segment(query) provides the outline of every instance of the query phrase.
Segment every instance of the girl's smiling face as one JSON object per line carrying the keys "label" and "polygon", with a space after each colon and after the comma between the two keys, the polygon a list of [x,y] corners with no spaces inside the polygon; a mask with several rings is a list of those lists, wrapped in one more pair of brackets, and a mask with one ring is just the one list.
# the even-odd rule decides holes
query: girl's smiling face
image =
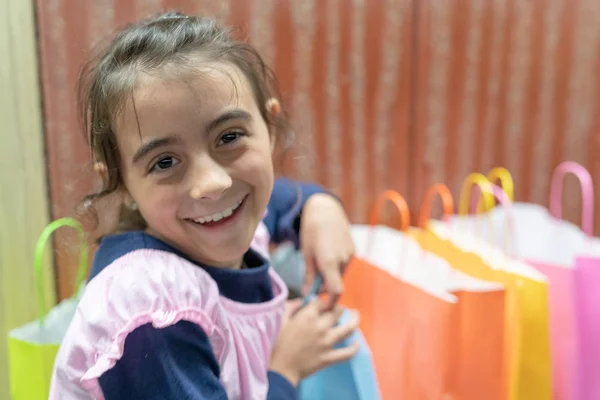
{"label": "girl's smiling face", "polygon": [[203,64],[203,68],[192,72],[183,72],[175,78],[146,73],[136,81],[135,90],[114,125],[121,160],[120,169],[127,196],[135,203],[148,225],[148,232],[177,248],[198,262],[219,267],[239,267],[243,254],[247,251],[269,201],[273,185],[272,142],[268,127],[260,112],[250,85],[241,71],[235,67],[221,63]]}

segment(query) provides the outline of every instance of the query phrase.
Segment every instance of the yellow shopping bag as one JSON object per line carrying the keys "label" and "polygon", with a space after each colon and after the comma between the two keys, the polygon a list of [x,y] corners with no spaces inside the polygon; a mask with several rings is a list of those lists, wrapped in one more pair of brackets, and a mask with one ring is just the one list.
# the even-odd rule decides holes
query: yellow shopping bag
{"label": "yellow shopping bag", "polygon": [[[545,276],[527,264],[510,258],[505,252],[477,238],[475,234],[463,231],[457,231],[440,223],[427,225],[427,229],[431,234],[414,235],[422,247],[446,259],[454,268],[477,278],[503,284],[506,288],[505,325],[506,349],[506,361],[509,373],[509,398],[523,400],[536,399],[551,399],[551,376],[548,307],[548,284]],[[480,186],[483,202],[483,209],[488,210],[493,207],[493,186],[486,177],[480,174],[472,174],[465,180],[459,206],[459,214],[463,215],[468,212],[471,190],[474,185]],[[489,228],[493,230],[493,222],[489,220]]]}
{"label": "yellow shopping bag", "polygon": [[[48,399],[50,382],[55,358],[61,342],[75,312],[80,291],[75,296],[63,301],[37,320],[12,330],[8,333],[9,374],[11,400],[43,400]],[[45,298],[43,294],[43,255],[47,241],[55,230],[65,226],[72,227],[78,230],[81,242],[81,250],[76,284],[78,288],[83,286],[88,264],[88,248],[84,231],[79,222],[71,218],[64,218],[50,223],[42,233],[36,247],[35,262],[39,308],[40,312],[46,309]]]}

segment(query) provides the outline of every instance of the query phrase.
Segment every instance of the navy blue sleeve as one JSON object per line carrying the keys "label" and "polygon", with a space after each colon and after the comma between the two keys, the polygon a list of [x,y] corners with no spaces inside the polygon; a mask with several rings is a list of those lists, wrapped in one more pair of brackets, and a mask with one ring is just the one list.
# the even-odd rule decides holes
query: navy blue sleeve
{"label": "navy blue sleeve", "polygon": [[269,371],[268,374],[269,386],[269,390],[267,396],[267,400],[278,400],[282,399],[297,400],[297,389],[286,378],[279,374],[275,372]]}
{"label": "navy blue sleeve", "polygon": [[[187,321],[181,321],[174,325],[160,329],[154,327],[150,324],[143,325],[132,332],[126,338],[123,355],[112,368],[98,379],[106,400],[127,400],[131,399],[164,400],[227,400],[227,394],[219,380],[220,369],[207,336],[200,326]],[[269,373],[269,387],[268,400],[296,399],[296,389],[283,377],[275,373]]]}
{"label": "navy blue sleeve", "polygon": [[271,241],[275,243],[280,243],[287,240],[292,241],[298,248],[299,244],[298,220],[304,205],[310,196],[317,193],[327,193],[320,185],[298,182],[285,178],[279,178],[275,180],[272,194],[267,209],[267,214],[263,221],[267,228],[271,237]]}

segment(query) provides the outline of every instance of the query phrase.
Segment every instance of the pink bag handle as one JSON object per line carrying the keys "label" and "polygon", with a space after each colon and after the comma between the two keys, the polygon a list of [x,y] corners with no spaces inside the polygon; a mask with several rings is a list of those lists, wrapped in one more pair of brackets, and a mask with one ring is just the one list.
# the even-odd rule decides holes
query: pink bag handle
{"label": "pink bag handle", "polygon": [[578,179],[580,183],[582,195],[582,208],[581,225],[585,234],[589,236],[593,236],[593,204],[594,190],[591,176],[588,170],[577,162],[567,161],[558,165],[553,172],[551,184],[550,205],[549,209],[552,216],[559,219],[562,219],[562,197],[564,176],[568,173],[574,174]]}
{"label": "pink bag handle", "polygon": [[[512,201],[509,195],[499,186],[495,184],[491,183],[491,190],[493,195],[500,204],[500,205],[506,209],[507,214],[507,218],[508,232],[510,236],[514,238],[514,217],[512,211]],[[476,213],[482,196],[478,196],[472,196],[472,200],[471,207],[468,213],[474,212]],[[516,247],[516,241],[512,240],[514,254],[518,254]],[[505,242],[504,251],[510,254],[507,250],[509,245]],[[483,188],[479,188],[480,192]]]}
{"label": "pink bag handle", "polygon": [[[491,185],[492,189],[492,193],[501,206],[506,207],[508,211],[512,203],[511,199],[508,195],[502,188],[497,185],[492,183]],[[480,196],[473,195],[472,198],[471,209],[470,207],[469,213],[477,211],[479,201],[481,200]]]}

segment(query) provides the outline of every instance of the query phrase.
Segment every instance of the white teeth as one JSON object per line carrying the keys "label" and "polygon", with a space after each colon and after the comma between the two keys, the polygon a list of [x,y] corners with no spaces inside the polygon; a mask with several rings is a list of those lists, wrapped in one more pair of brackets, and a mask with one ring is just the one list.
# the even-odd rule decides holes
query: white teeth
{"label": "white teeth", "polygon": [[197,223],[202,224],[214,221],[219,221],[232,215],[235,210],[240,206],[243,201],[243,199],[236,203],[233,207],[230,207],[220,212],[215,213],[215,214],[195,219],[193,221]]}
{"label": "white teeth", "polygon": [[223,217],[222,213],[217,213],[212,216],[212,220],[215,221],[215,222],[220,220],[224,218]]}

